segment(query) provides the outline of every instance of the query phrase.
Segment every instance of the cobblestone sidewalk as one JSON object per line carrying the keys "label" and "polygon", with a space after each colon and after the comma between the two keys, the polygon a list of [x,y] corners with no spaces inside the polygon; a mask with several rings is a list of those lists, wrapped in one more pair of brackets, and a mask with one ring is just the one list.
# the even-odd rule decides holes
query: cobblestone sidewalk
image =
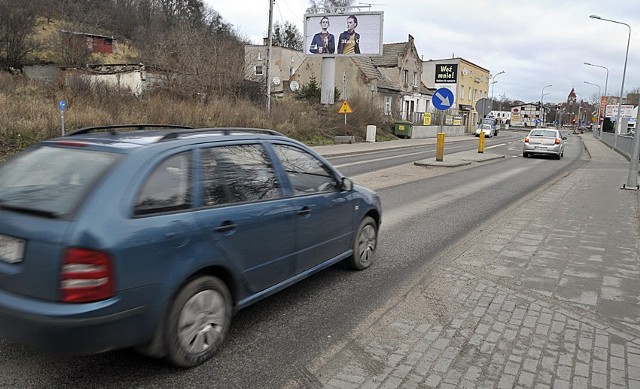
{"label": "cobblestone sidewalk", "polygon": [[591,141],[588,145],[598,157],[552,186],[539,197],[509,213],[500,226],[483,232],[474,243],[451,264],[438,266],[398,304],[321,368],[312,372],[325,388],[513,388],[640,388],[640,271],[637,192],[620,190],[629,162]]}

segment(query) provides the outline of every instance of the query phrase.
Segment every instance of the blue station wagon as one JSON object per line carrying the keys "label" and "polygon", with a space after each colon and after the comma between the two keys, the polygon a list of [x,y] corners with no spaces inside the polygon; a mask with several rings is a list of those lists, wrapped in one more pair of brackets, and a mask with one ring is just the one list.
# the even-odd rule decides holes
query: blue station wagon
{"label": "blue station wagon", "polygon": [[344,259],[355,270],[371,266],[381,220],[381,205],[377,193],[356,185],[305,145],[271,130],[232,128],[192,128],[158,125],[122,125],[81,129],[67,136],[41,142],[0,165],[0,335],[47,350],[80,355],[131,347],[149,356],[164,357],[177,366],[192,367],[210,359],[221,346],[231,324],[233,313]]}

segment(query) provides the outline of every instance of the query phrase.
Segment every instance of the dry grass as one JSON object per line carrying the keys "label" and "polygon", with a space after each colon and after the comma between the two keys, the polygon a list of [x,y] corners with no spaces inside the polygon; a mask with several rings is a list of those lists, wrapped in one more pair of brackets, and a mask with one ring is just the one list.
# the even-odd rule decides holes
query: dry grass
{"label": "dry grass", "polygon": [[265,106],[241,99],[225,98],[212,98],[206,103],[196,99],[186,99],[164,94],[149,94],[139,98],[104,86],[93,87],[77,79],[66,88],[29,81],[23,77],[0,73],[0,160],[37,141],[61,135],[62,125],[58,102],[65,99],[68,108],[64,113],[64,123],[66,132],[87,126],[129,123],[157,123],[180,124],[198,127],[218,127],[223,126],[269,128],[312,145],[333,144],[335,135],[353,134],[359,142],[364,140],[367,124],[378,125],[378,140],[393,139],[392,126],[364,99],[354,98],[349,101],[355,112],[347,117],[347,126],[344,125],[344,115],[337,114],[338,106],[324,107],[319,104],[293,98],[272,100],[270,116],[266,112]]}
{"label": "dry grass", "polygon": [[[33,36],[34,40],[39,43],[38,49],[30,55],[29,60],[35,63],[58,63],[62,60],[59,52],[60,46],[60,30],[73,29],[73,27],[67,26],[61,20],[41,18],[37,18],[36,27]],[[117,40],[117,52],[110,54],[93,53],[88,62],[95,63],[112,64],[132,62],[138,56],[138,52],[126,42],[122,40]]]}

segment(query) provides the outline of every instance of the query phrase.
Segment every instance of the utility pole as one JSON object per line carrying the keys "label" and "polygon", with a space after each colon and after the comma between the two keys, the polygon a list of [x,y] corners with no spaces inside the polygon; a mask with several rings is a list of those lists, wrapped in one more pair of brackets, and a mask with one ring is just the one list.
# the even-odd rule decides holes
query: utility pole
{"label": "utility pole", "polygon": [[271,58],[272,36],[273,8],[275,0],[269,0],[269,17],[267,35],[268,33],[268,39],[266,55],[266,69],[265,74],[266,82],[266,105],[267,113],[270,114],[270,90],[271,92],[270,83],[270,66]]}

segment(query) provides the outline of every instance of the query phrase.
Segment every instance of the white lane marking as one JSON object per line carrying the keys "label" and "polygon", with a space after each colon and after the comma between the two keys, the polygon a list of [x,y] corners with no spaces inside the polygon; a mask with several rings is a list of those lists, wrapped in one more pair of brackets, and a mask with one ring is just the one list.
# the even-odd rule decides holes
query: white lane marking
{"label": "white lane marking", "polygon": [[382,226],[386,229],[393,228],[400,223],[405,222],[411,217],[428,212],[429,210],[441,207],[457,201],[462,198],[503,181],[507,180],[511,177],[522,174],[525,171],[533,167],[528,166],[511,170],[472,182],[469,182],[451,189],[439,192],[428,197],[405,203],[392,209],[385,209]]}
{"label": "white lane marking", "polygon": [[489,149],[507,145],[507,143],[500,143],[502,144],[493,145],[485,147],[485,149]]}
{"label": "white lane marking", "polygon": [[[427,151],[423,151],[405,154],[397,156],[384,157],[380,158],[372,159],[364,161],[348,163],[344,164],[334,165],[338,169],[345,167],[357,165],[368,164],[374,162],[400,158],[413,155],[423,154]],[[458,149],[463,147],[462,146],[452,146],[444,150]]]}

